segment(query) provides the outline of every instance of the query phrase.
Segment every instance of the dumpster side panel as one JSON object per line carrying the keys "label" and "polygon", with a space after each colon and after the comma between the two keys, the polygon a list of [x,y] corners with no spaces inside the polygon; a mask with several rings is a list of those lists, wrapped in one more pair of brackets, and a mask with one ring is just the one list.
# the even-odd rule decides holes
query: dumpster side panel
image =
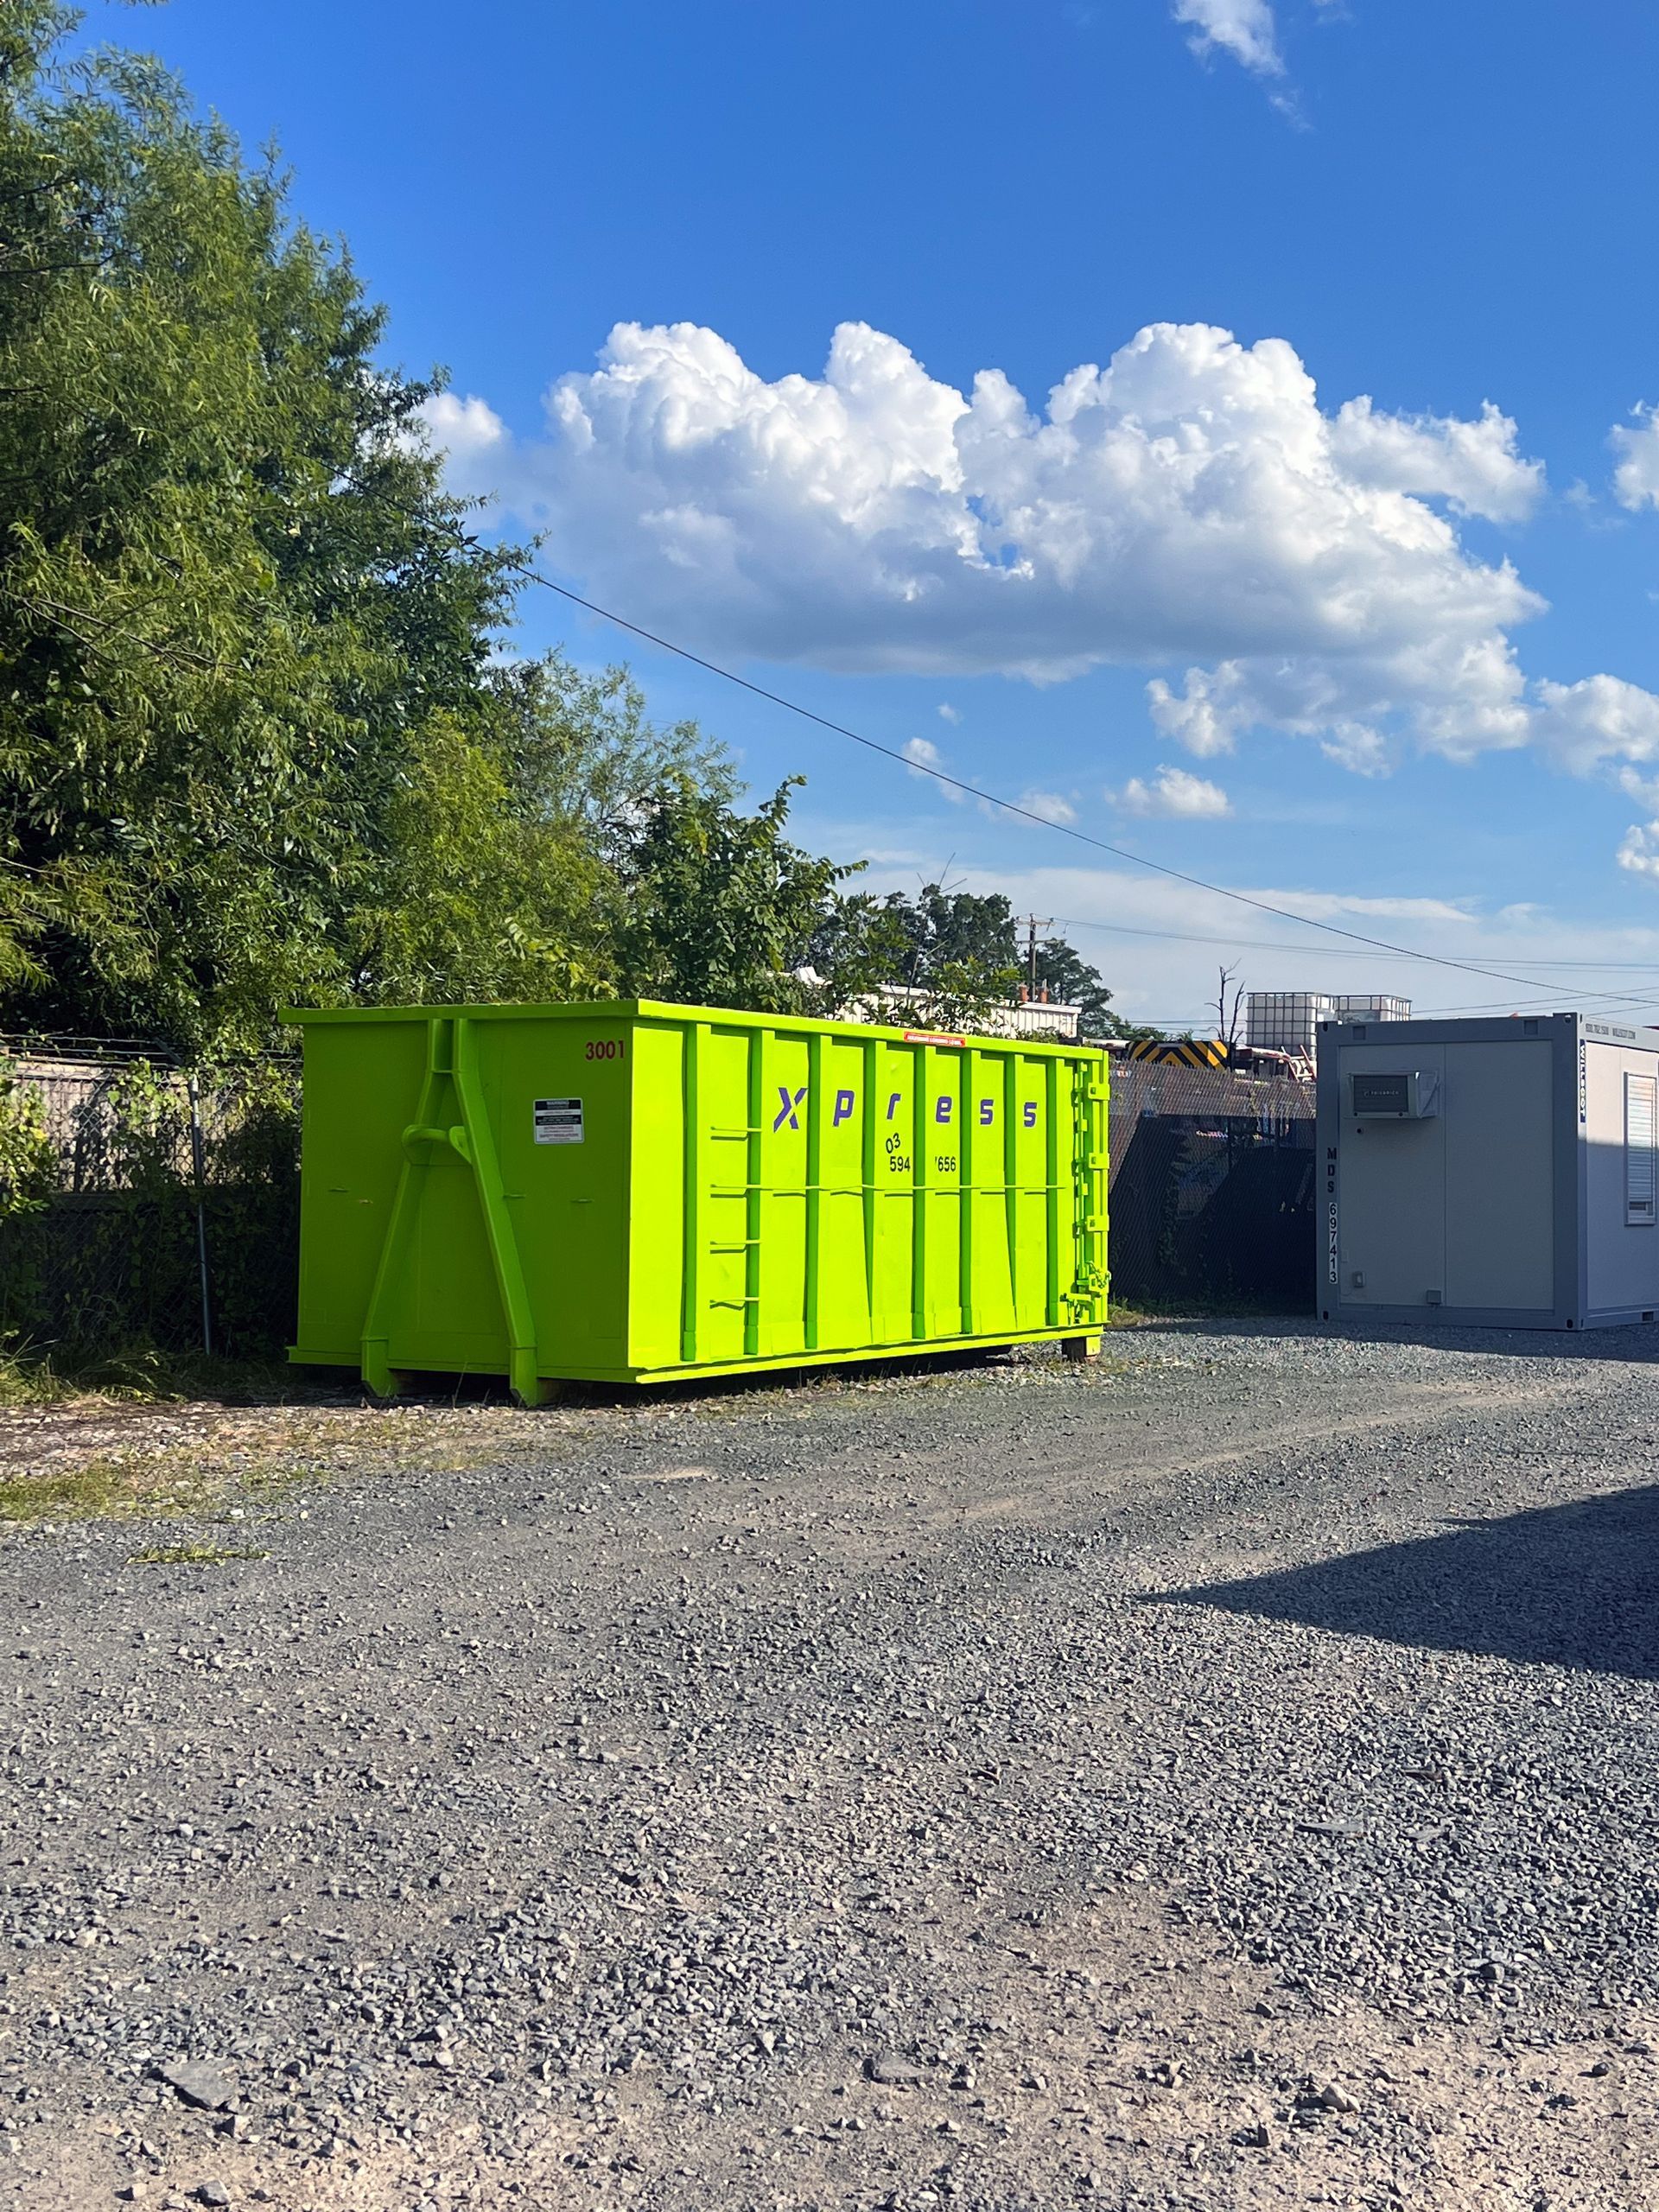
{"label": "dumpster side panel", "polygon": [[907,1344],[1100,1325],[1105,1304],[1075,1302],[1103,1253],[1103,1220],[1094,1250],[1081,1224],[1092,1206],[1104,1207],[1104,1060],[1092,1054],[1072,1059],[1000,1043],[914,1039],[651,1007],[634,1029],[628,1367],[636,1373],[843,1357]]}
{"label": "dumpster side panel", "polygon": [[691,1246],[699,1231],[686,1198],[696,1172],[686,1157],[689,1066],[702,1058],[697,1046],[698,1023],[672,1024],[640,1020],[630,1026],[631,1154],[628,1173],[627,1268],[627,1363],[630,1368],[668,1368],[696,1355],[683,1343]]}
{"label": "dumpster side panel", "polygon": [[579,1019],[504,1021],[478,1024],[482,1084],[543,1366],[549,1373],[562,1347],[582,1364],[621,1368],[626,1362],[626,1215],[633,1023],[601,1003]]}
{"label": "dumpster side panel", "polygon": [[306,1031],[302,1094],[299,1310],[296,1360],[327,1364],[359,1365],[363,1323],[403,1162],[401,1131],[409,1116],[404,1101],[418,1096],[424,1063],[425,1032],[414,1025],[391,1029],[365,1024],[312,1027]]}
{"label": "dumpster side panel", "polygon": [[1018,1319],[1021,1327],[1044,1326],[1058,1313],[1052,1310],[1051,1288],[1058,1270],[1050,1244],[1050,1162],[1051,1122],[1047,1061],[1020,1055],[1014,1058],[1011,1086],[1018,1114],[1014,1132],[1014,1167],[1008,1204],[1012,1223],[1010,1249]]}
{"label": "dumpster side panel", "polygon": [[753,1295],[750,1286],[759,1271],[760,1138],[758,1044],[760,1033],[709,1025],[707,1038],[707,1065],[701,1090],[704,1171],[702,1192],[702,1291],[700,1311],[695,1317],[698,1361],[740,1361],[754,1354],[748,1338]]}
{"label": "dumpster side panel", "polygon": [[875,1050],[875,1079],[864,1108],[873,1123],[874,1190],[870,1209],[874,1300],[870,1341],[877,1346],[908,1342],[913,1332],[911,1293],[913,1247],[915,1116],[908,1103],[914,1057],[913,1050],[883,1039]]}
{"label": "dumpster side panel", "polygon": [[809,1146],[821,1142],[824,1112],[822,1083],[814,1081],[815,1061],[821,1065],[823,1039],[767,1027],[748,1032],[747,1050],[760,1058],[760,1191],[747,1227],[759,1241],[757,1273],[746,1282],[746,1294],[756,1300],[757,1319],[744,1350],[760,1357],[784,1357],[804,1351],[806,1221]]}
{"label": "dumpster side panel", "polygon": [[808,1348],[820,1351],[866,1347],[877,1341],[873,1309],[874,1207],[866,1198],[866,1182],[874,1176],[873,1050],[863,1039],[836,1036],[823,1038],[817,1088],[817,1160],[808,1162],[810,1185],[817,1185],[817,1196],[805,1201],[807,1301],[804,1337]]}
{"label": "dumpster side panel", "polygon": [[913,1297],[919,1320],[917,1335],[950,1337],[963,1333],[961,1245],[962,1192],[961,1160],[963,1052],[922,1046],[917,1049],[917,1277],[921,1295]]}

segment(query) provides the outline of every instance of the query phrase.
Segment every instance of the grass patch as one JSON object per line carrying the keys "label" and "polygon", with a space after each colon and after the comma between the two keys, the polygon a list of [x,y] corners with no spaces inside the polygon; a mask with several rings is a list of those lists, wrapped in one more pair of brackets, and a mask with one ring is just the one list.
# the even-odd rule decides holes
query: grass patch
{"label": "grass patch", "polygon": [[217,1565],[238,1560],[260,1560],[269,1555],[264,1550],[251,1547],[221,1547],[207,1541],[167,1545],[156,1544],[147,1546],[130,1555],[128,1564],[182,1565]]}
{"label": "grass patch", "polygon": [[137,1404],[208,1400],[229,1405],[314,1403],[327,1395],[299,1377],[295,1370],[278,1361],[225,1359],[200,1353],[168,1353],[139,1344],[122,1350],[83,1357],[58,1346],[46,1351],[16,1345],[0,1351],[0,1408],[49,1407],[86,1395]]}
{"label": "grass patch", "polygon": [[553,1445],[546,1430],[513,1414],[511,1434],[452,1434],[424,1421],[398,1431],[381,1415],[297,1408],[244,1427],[235,1421],[198,1436],[172,1440],[163,1450],[144,1449],[144,1423],[133,1424],[135,1449],[103,1450],[79,1465],[0,1473],[0,1532],[101,1521],[204,1519],[235,1522],[247,1513],[263,1518],[282,1516],[283,1494],[390,1475],[434,1478],[520,1459],[527,1450],[541,1468],[574,1446],[575,1438],[562,1437]]}
{"label": "grass patch", "polygon": [[184,1514],[205,1510],[216,1502],[218,1491],[203,1469],[187,1464],[146,1458],[124,1460],[94,1459],[80,1466],[35,1475],[0,1477],[0,1521],[24,1524],[152,1516],[159,1512]]}

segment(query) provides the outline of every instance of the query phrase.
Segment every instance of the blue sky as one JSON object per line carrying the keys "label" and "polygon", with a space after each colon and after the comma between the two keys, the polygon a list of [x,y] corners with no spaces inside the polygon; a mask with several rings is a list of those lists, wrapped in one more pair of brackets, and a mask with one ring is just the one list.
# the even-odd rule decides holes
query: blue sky
{"label": "blue sky", "polygon": [[95,6],[86,32],[156,49],[249,142],[280,141],[306,217],[347,240],[406,366],[448,365],[454,403],[434,420],[459,484],[498,494],[507,528],[545,530],[550,574],[828,715],[1123,848],[1294,909],[1525,980],[1513,984],[1347,949],[968,803],[527,594],[522,641],[632,661],[664,715],[695,713],[737,746],[757,788],[802,771],[801,836],[896,885],[941,873],[1064,919],[1133,1014],[1198,1021],[1221,957],[1257,988],[1402,988],[1425,1008],[1659,1001],[1659,429],[1636,410],[1659,398],[1649,227],[1659,158],[1650,114],[1659,29],[1649,0],[846,0],[836,10],[499,0],[463,12],[425,0],[175,0],[155,11]]}

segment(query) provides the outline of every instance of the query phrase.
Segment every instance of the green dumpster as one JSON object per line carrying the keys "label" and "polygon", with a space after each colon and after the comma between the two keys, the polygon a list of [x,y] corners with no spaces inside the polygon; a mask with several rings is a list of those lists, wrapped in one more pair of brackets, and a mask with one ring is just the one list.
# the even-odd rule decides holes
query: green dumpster
{"label": "green dumpster", "polygon": [[294,1362],[354,1368],[382,1395],[410,1372],[502,1374],[529,1404],[560,1379],[649,1382],[956,1347],[1058,1338],[1085,1352],[1106,1319],[1106,1056],[1096,1048],[916,1032],[642,1001],[290,1012],[305,1039],[300,1305]]}

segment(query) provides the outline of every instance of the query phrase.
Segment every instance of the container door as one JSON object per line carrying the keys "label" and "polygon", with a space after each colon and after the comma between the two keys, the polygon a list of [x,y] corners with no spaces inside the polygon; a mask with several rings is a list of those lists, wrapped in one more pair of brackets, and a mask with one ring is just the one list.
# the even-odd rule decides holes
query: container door
{"label": "container door", "polygon": [[1451,1043],[1445,1047],[1446,1305],[1453,1306],[1548,1312],[1554,1307],[1553,1045],[1539,1041]]}
{"label": "container door", "polygon": [[1444,1112],[1421,1120],[1392,1120],[1355,1116],[1352,1076],[1419,1071],[1444,1077],[1444,1047],[1418,1044],[1404,1047],[1367,1045],[1340,1047],[1339,1226],[1340,1296],[1345,1306],[1423,1306],[1446,1300],[1446,1122]]}

